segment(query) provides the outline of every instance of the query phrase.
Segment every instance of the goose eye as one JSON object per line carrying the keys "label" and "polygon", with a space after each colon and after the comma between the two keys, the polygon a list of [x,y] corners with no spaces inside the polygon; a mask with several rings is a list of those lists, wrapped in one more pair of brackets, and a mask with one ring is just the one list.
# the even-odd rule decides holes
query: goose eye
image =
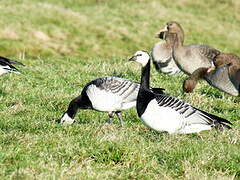
{"label": "goose eye", "polygon": [[138,54],[137,56],[142,56],[142,54]]}

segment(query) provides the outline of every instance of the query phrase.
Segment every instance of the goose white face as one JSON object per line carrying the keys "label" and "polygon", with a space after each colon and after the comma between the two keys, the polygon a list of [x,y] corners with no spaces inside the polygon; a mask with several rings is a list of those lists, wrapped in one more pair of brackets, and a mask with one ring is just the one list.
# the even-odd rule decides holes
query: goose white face
{"label": "goose white face", "polygon": [[146,66],[146,65],[150,59],[150,57],[148,53],[144,51],[137,51],[132,58],[128,59],[131,61],[135,61],[141,64],[143,67]]}
{"label": "goose white face", "polygon": [[74,119],[70,118],[66,112],[63,117],[60,119],[60,123],[63,124],[70,124],[74,123]]}

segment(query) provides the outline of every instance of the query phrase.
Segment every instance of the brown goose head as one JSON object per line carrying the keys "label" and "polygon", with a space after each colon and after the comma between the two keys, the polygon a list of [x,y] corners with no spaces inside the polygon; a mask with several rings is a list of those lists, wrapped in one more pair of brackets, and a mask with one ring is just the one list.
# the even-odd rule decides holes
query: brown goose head
{"label": "brown goose head", "polygon": [[192,93],[195,88],[197,84],[198,80],[203,79],[207,74],[208,68],[202,67],[200,68],[199,68],[193,72],[190,76],[191,77],[189,77],[185,80],[183,84],[183,88],[184,92],[190,93],[191,91]]}
{"label": "brown goose head", "polygon": [[158,32],[159,36],[162,33],[167,33],[167,35],[169,38],[170,39],[175,40],[173,41],[177,41],[182,44],[183,44],[184,38],[184,32],[180,24],[175,21],[170,21],[168,22],[167,22],[165,27]]}
{"label": "brown goose head", "polygon": [[193,92],[194,88],[195,89],[197,82],[195,79],[187,78],[189,79],[184,80],[183,87],[183,91],[187,93],[189,93]]}

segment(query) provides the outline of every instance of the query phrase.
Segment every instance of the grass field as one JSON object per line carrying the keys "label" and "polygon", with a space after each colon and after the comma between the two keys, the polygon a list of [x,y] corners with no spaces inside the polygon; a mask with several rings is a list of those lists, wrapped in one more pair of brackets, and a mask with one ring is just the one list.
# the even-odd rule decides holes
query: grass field
{"label": "grass field", "polygon": [[240,35],[240,2],[231,0],[213,0],[193,1],[183,0],[176,3],[172,0],[96,0],[9,0],[0,2],[1,17],[0,42],[0,55],[16,59],[24,63],[26,67],[20,67],[21,75],[11,74],[5,75],[0,78],[1,87],[0,92],[1,107],[0,132],[0,179],[192,179],[240,179],[240,97],[232,97],[211,87],[205,82],[201,82],[193,94],[182,94],[182,82],[186,75],[172,77],[158,73],[152,67],[151,78],[151,85],[155,87],[163,87],[170,94],[181,98],[204,110],[227,119],[234,123],[233,130],[221,132],[211,131],[188,135],[169,135],[165,133],[157,133],[144,126],[136,114],[136,109],[127,110],[123,114],[125,125],[121,128],[116,118],[111,125],[107,123],[107,114],[94,111],[80,111],[76,118],[79,124],[64,126],[55,123],[61,116],[66,109],[70,100],[79,94],[86,83],[98,76],[113,75],[139,81],[140,77],[140,67],[133,63],[127,62],[127,58],[140,49],[150,50],[156,40],[153,35],[169,20],[175,20],[181,23],[185,31],[186,37],[185,44],[197,43],[208,44],[226,52],[232,52],[240,55],[239,49]]}

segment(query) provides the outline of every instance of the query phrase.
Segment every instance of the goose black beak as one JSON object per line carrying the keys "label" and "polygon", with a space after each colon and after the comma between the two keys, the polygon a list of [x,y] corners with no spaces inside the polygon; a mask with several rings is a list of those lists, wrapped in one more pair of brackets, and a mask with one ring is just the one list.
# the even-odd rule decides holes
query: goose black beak
{"label": "goose black beak", "polygon": [[62,119],[59,119],[55,120],[55,122],[60,124],[61,120]]}
{"label": "goose black beak", "polygon": [[156,33],[155,37],[157,38],[164,39],[165,32],[158,32],[160,33]]}
{"label": "goose black beak", "polygon": [[130,61],[135,61],[136,60],[136,56],[132,56],[129,60]]}

